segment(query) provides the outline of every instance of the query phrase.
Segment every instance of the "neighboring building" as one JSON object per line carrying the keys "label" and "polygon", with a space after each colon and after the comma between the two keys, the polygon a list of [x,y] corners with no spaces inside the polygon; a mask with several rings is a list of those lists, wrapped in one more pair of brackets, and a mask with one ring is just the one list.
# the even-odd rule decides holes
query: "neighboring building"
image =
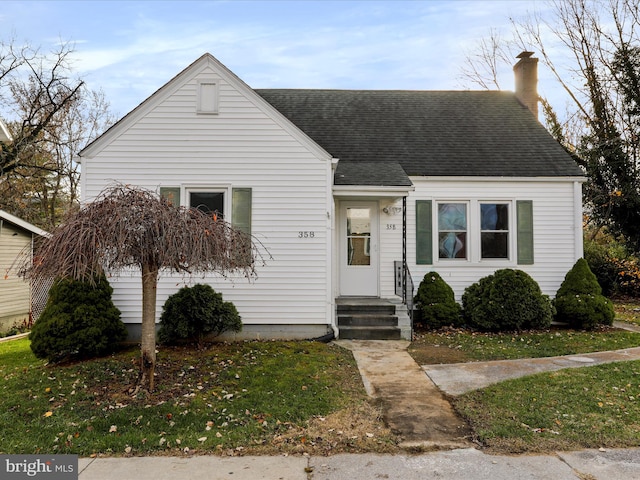
{"label": "neighboring building", "polygon": [[33,243],[38,236],[48,236],[47,232],[0,209],[0,332],[4,332],[15,324],[22,325],[28,325],[36,319],[46,301],[47,289],[42,292],[28,281],[24,280],[18,276],[17,268],[21,262],[21,256],[25,255],[31,257],[33,250]]}
{"label": "neighboring building", "polygon": [[0,119],[0,142],[8,142],[12,141],[12,138],[5,124]]}
{"label": "neighboring building", "polygon": [[[203,55],[82,151],[82,199],[88,202],[114,181],[150,188],[188,207],[209,202],[231,222],[241,223],[264,245],[271,257],[265,266],[257,266],[258,279],[207,277],[186,282],[206,281],[236,305],[244,321],[244,338],[311,338],[334,332],[342,337],[410,335],[410,324],[403,304],[411,304],[411,282],[403,283],[404,273],[416,286],[427,272],[435,270],[451,285],[459,299],[468,285],[500,268],[521,268],[538,281],[544,293],[553,296],[570,267],[582,256],[582,171],[537,120],[537,60],[525,51],[515,67],[517,93],[480,91],[253,90],[209,54]],[[135,275],[113,279],[114,299],[134,337],[139,334],[141,283]],[[354,317],[347,304],[355,304],[355,313],[363,313],[363,303],[390,304],[399,318],[399,328],[376,327],[364,333],[354,326],[370,316]],[[162,278],[158,288],[158,313],[167,297],[181,286],[182,277]]]}

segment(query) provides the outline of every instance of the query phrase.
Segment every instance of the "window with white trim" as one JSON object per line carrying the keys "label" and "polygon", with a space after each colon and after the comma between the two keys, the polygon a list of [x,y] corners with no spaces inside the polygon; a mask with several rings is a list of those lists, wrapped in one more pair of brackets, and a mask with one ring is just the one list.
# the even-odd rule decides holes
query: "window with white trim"
{"label": "window with white trim", "polygon": [[466,259],[468,256],[467,234],[468,228],[468,219],[467,217],[468,207],[466,203],[438,203],[437,217],[438,231],[438,247],[440,259]]}
{"label": "window with white trim", "polygon": [[519,265],[534,264],[534,210],[532,201],[516,199],[491,201],[475,199],[463,200],[423,200],[417,199],[415,212],[416,218],[416,265],[429,265],[439,262],[444,262],[499,263],[512,262]]}
{"label": "window with white trim", "polygon": [[480,202],[480,239],[481,259],[506,259],[510,258],[510,220],[509,203],[498,203]]}
{"label": "window with white trim", "polygon": [[[252,187],[233,187],[229,196],[228,189],[223,187],[217,188],[201,187],[161,186],[159,190],[160,197],[166,201],[176,206],[184,205],[197,208],[208,213],[217,213],[217,218],[223,219],[226,215],[231,215],[231,222],[233,226],[250,235],[252,230]],[[185,204],[180,200],[186,198]],[[183,190],[185,195],[180,194]],[[226,205],[230,201],[230,206]],[[226,207],[230,211],[225,211]]]}
{"label": "window with white trim", "polygon": [[196,208],[205,213],[214,215],[218,218],[223,219],[225,214],[225,190],[215,190],[193,189],[187,190],[188,206],[192,208]]}

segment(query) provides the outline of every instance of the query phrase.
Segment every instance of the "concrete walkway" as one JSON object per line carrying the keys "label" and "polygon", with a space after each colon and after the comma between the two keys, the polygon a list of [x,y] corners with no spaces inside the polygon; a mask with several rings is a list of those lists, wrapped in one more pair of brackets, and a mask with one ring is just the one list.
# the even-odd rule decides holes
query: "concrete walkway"
{"label": "concrete walkway", "polygon": [[435,385],[407,352],[409,341],[371,340],[337,340],[337,344],[352,351],[368,394],[381,404],[385,421],[395,434],[399,434],[403,439],[401,446],[405,448],[416,447],[423,449],[445,449],[471,447],[468,438],[471,432],[466,423],[455,414],[451,405]]}
{"label": "concrete walkway", "polygon": [[506,380],[548,371],[554,371],[569,368],[576,368],[620,361],[640,360],[640,347],[614,351],[565,356],[514,360],[508,360],[454,364],[426,365],[422,367],[431,380],[445,393],[455,396],[496,383]]}
{"label": "concrete walkway", "polygon": [[[569,368],[577,368],[621,361],[640,360],[640,347],[619,350],[575,355],[513,360],[508,360],[452,364],[426,365],[422,367],[431,380],[436,384],[439,389],[449,395],[455,396],[496,383],[506,380],[548,371],[554,371]],[[640,333],[640,328],[636,325],[622,322],[615,322],[614,327]]]}

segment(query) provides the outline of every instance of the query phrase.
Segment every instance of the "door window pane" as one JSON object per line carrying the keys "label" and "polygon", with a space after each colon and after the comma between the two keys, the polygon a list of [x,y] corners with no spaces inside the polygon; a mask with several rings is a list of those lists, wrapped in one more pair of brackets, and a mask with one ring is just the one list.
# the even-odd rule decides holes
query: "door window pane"
{"label": "door window pane", "polygon": [[347,265],[352,266],[367,266],[371,264],[370,247],[371,227],[370,208],[347,208],[346,216],[347,222]]}

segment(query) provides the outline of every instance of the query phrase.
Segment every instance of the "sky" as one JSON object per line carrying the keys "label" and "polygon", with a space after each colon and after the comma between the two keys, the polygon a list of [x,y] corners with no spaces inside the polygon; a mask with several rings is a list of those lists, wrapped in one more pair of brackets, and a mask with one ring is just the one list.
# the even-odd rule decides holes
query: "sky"
{"label": "sky", "polygon": [[[475,88],[461,76],[466,57],[492,29],[505,33],[510,31],[509,17],[520,18],[533,10],[544,10],[545,3],[537,0],[498,0],[328,1],[300,0],[274,1],[265,0],[177,1],[61,1],[4,1],[0,8],[0,40],[31,44],[49,52],[63,41],[74,45],[73,67],[91,90],[103,90],[113,113],[121,118],[204,53],[210,53],[253,88],[411,89],[436,90]],[[504,89],[513,90],[513,73],[506,67],[501,82]],[[540,91],[544,94],[545,72],[540,70]]]}

